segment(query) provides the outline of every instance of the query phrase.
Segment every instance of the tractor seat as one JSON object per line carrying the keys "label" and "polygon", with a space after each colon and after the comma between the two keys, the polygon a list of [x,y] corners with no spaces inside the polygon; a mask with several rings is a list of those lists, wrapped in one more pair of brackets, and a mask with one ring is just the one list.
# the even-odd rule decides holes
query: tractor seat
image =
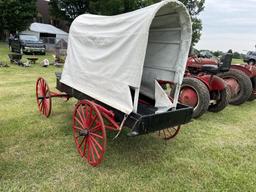
{"label": "tractor seat", "polygon": [[216,74],[220,71],[219,70],[217,65],[209,65],[205,64],[207,65],[203,65],[201,69],[202,71],[210,74]]}

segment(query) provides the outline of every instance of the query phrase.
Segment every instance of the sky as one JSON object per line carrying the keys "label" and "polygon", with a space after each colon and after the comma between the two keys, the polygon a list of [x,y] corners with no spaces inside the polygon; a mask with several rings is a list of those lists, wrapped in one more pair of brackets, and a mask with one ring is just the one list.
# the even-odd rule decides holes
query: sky
{"label": "sky", "polygon": [[227,51],[229,49],[243,53],[245,53],[250,50],[255,50],[256,40],[256,0],[206,0],[205,5],[204,11],[200,13],[199,17],[202,21],[203,27],[201,39],[195,47],[198,49],[203,49]]}

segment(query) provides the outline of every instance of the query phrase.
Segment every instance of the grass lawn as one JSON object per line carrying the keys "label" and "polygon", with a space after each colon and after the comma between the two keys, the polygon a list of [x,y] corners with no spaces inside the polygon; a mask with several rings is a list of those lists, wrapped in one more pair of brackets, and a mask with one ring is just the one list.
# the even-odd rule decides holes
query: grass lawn
{"label": "grass lawn", "polygon": [[[91,167],[80,158],[75,148],[71,127],[72,111],[77,100],[73,99],[67,102],[57,98],[53,99],[53,113],[48,119],[39,114],[35,98],[35,83],[38,76],[45,77],[53,91],[55,86],[55,77],[54,72],[62,70],[53,66],[42,68],[38,63],[30,68],[24,68],[11,64],[9,68],[0,68],[0,191],[97,191],[167,191],[226,191],[235,192],[256,191],[256,101],[246,103],[240,106],[230,106],[218,113],[207,113],[201,118],[183,126],[181,131],[175,139],[168,142],[161,141],[153,134],[132,138],[126,137],[127,129],[117,139],[113,141],[114,134],[109,134],[106,154],[103,163],[97,168]],[[0,60],[8,61],[7,55],[8,49],[5,44],[0,44]],[[40,56],[40,60],[46,57],[52,59],[51,54],[44,56]]]}
{"label": "grass lawn", "polygon": [[244,63],[243,59],[232,59],[232,63],[235,64],[240,64]]}

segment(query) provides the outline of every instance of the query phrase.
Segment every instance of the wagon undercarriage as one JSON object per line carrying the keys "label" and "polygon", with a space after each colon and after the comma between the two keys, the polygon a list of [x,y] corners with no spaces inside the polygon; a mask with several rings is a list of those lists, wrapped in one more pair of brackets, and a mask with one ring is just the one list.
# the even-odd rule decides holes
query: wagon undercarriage
{"label": "wagon undercarriage", "polygon": [[93,166],[97,166],[102,160],[106,147],[106,130],[120,132],[124,126],[131,128],[131,130],[128,134],[128,136],[136,136],[155,132],[161,139],[168,140],[175,137],[178,133],[182,124],[188,123],[191,119],[193,111],[192,108],[179,104],[178,104],[176,109],[171,109],[163,113],[156,113],[157,109],[150,103],[150,99],[142,100],[140,98],[137,113],[132,113],[128,116],[92,98],[60,82],[61,73],[57,73],[57,83],[56,88],[62,93],[51,92],[47,82],[41,77],[39,77],[36,83],[36,97],[39,111],[46,117],[50,116],[52,108],[52,98],[56,97],[68,99],[72,97],[76,98],[78,100],[73,113],[73,133],[76,147],[81,157],[88,161]]}

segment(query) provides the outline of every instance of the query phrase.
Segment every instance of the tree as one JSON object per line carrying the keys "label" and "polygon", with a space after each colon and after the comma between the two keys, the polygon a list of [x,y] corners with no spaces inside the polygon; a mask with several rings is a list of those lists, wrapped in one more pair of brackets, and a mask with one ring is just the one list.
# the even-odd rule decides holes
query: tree
{"label": "tree", "polygon": [[83,14],[87,12],[89,12],[89,7],[91,0],[50,0],[49,4],[50,6],[50,11],[52,15],[60,19],[66,20],[67,21],[71,23],[77,16]]}
{"label": "tree", "polygon": [[213,54],[214,56],[219,57],[225,54],[221,51],[217,50],[218,51],[214,51]]}
{"label": "tree", "polygon": [[36,15],[36,0],[0,0],[0,32],[2,35],[5,31],[12,32],[21,31],[27,29],[27,28],[31,23]]}
{"label": "tree", "polygon": [[193,46],[200,40],[202,28],[202,24],[201,20],[197,17],[199,13],[203,11],[204,9],[205,0],[180,0],[187,8],[190,14],[192,21],[192,27],[193,31],[192,40],[192,46]]}
{"label": "tree", "polygon": [[[79,15],[87,12],[88,13],[104,15],[114,15],[129,12],[149,5],[158,2],[162,0],[50,0],[51,14],[58,18],[64,19],[70,22],[70,23]],[[200,12],[203,11],[204,7],[205,0],[180,0],[188,9],[191,16],[192,22],[193,33],[192,40],[193,47],[199,40],[201,36],[202,26],[201,20],[197,17]]]}
{"label": "tree", "polygon": [[241,59],[242,58],[240,53],[236,52],[233,53],[233,58],[236,59]]}

